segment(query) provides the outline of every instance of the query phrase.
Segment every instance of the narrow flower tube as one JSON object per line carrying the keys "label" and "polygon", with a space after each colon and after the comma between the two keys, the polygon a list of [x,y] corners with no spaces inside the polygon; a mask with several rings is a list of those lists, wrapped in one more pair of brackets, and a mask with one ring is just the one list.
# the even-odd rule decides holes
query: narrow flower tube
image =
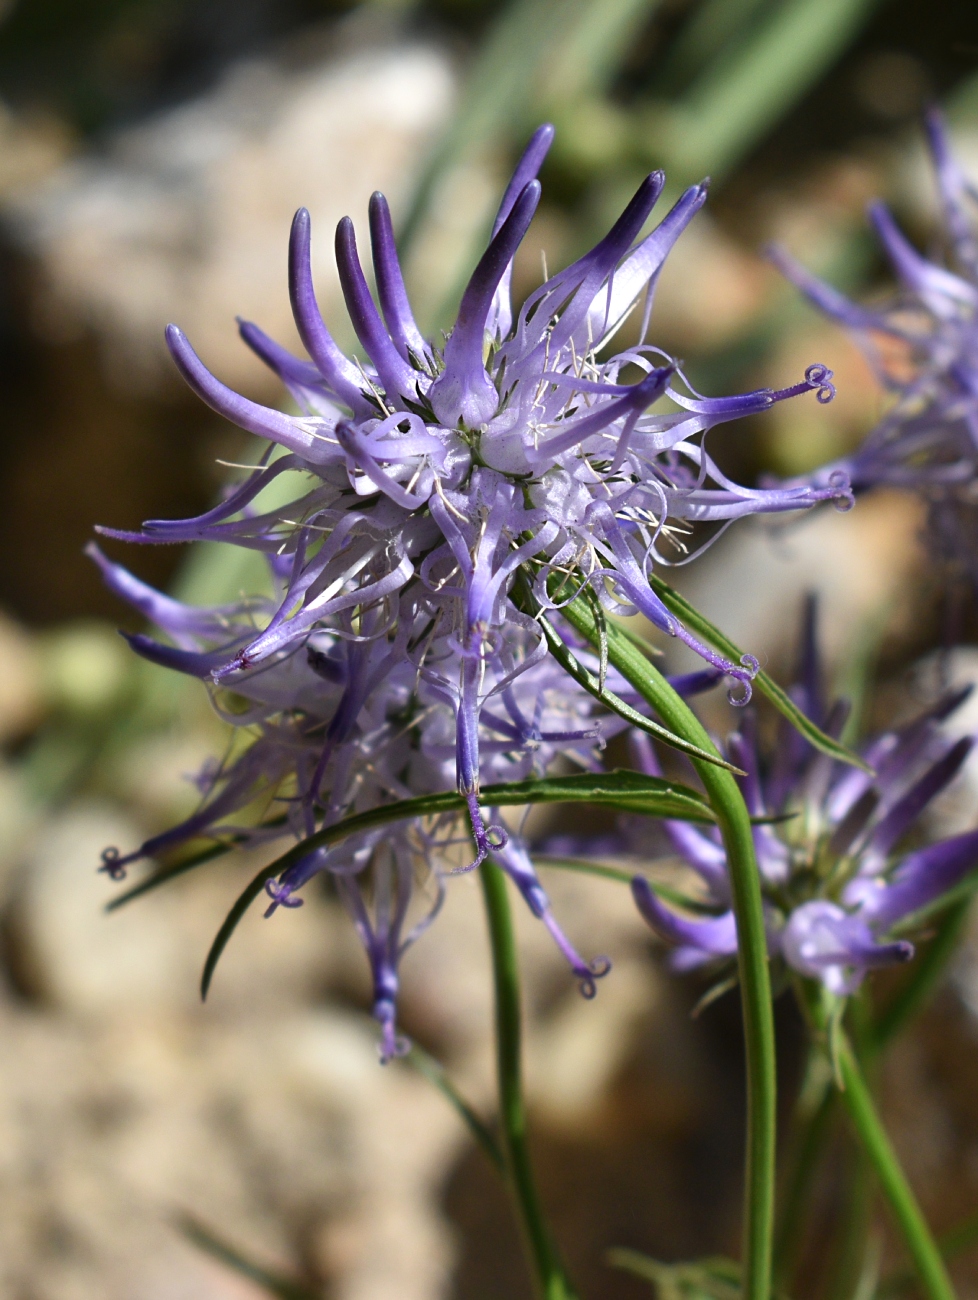
{"label": "narrow flower tube", "polygon": [[397,350],[374,303],[359,259],[353,223],[349,217],[345,217],[338,223],[335,240],[336,260],[342,289],[351,321],[357,334],[377,372],[382,386],[389,397],[417,399],[417,374]]}
{"label": "narrow flower tube", "polygon": [[362,376],[336,345],[321,316],[313,286],[311,266],[311,223],[308,211],[300,207],[293,220],[289,248],[289,291],[295,323],[301,339],[328,386],[359,416],[369,412]]}
{"label": "narrow flower tube", "polygon": [[431,352],[416,323],[410,306],[396,249],[390,210],[384,195],[378,191],[372,195],[369,206],[371,246],[380,303],[391,339],[405,360],[410,362],[412,356],[419,361],[430,361]]}
{"label": "narrow flower tube", "polygon": [[463,295],[457,319],[444,349],[445,372],[432,386],[429,395],[435,414],[442,423],[450,426],[459,423],[475,428],[491,419],[498,407],[499,395],[485,368],[482,357],[486,325],[496,290],[528,228],[537,208],[541,193],[539,182],[531,181],[524,188],[474,271]]}

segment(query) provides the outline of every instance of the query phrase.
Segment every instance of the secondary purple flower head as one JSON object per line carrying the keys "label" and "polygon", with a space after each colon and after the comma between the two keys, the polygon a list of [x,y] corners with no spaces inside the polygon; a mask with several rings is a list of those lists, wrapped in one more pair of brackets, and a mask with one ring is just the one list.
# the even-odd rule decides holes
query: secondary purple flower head
{"label": "secondary purple flower head", "polygon": [[[751,713],[727,744],[727,755],[748,773],[740,782],[752,816],[791,815],[781,823],[755,826],[755,845],[765,901],[769,949],[800,975],[819,980],[836,995],[853,992],[869,969],[911,960],[913,945],[891,933],[896,926],[944,894],[978,864],[978,830],[907,851],[922,813],[958,773],[972,746],[972,738],[950,741],[938,726],[967,698],[967,690],[947,695],[913,721],[869,740],[861,753],[876,775],[836,762],[813,749],[798,733],[784,726],[773,753],[759,754]],[[686,916],[665,905],[641,876],[634,877],[632,894],[650,927],[675,946],[672,961],[685,970],[736,954],[736,932],[724,851],[718,836],[675,822],[666,826],[676,851],[702,879],[706,915]],[[838,735],[847,717],[846,704],[824,705],[814,630],[814,605],[808,604],[802,678],[792,693],[802,710],[825,731]],[[633,740],[640,767],[651,773],[658,770],[652,749],[641,735]]]}
{"label": "secondary purple flower head", "polygon": [[[409,306],[385,199],[373,195],[368,220],[377,296],[370,292],[349,218],[338,224],[335,252],[346,307],[363,351],[352,359],[339,349],[320,314],[310,271],[310,214],[296,213],[289,246],[289,289],[296,325],[309,359],[294,357],[250,322],[240,323],[241,338],[282,379],[300,413],[289,415],[240,397],[209,372],[177,326],[166,331],[174,362],[195,392],[217,412],[270,444],[253,472],[212,509],[191,520],[146,522],[135,534],[102,528],[106,536],[147,544],[219,540],[265,554],[272,594],[219,609],[192,610],[158,594],[94,551],[109,584],[163,631],[166,642],[140,634],[129,639],[140,655],[233,692],[240,703],[228,720],[257,730],[258,738],[209,778],[199,814],[107,868],[118,874],[129,860],[212,831],[260,797],[277,799],[298,839],[352,812],[413,794],[455,787],[468,802],[475,866],[493,852],[565,952],[587,993],[604,967],[585,964],[559,931],[518,838],[486,823],[479,805],[480,783],[543,774],[557,756],[592,767],[605,737],[621,726],[558,667],[529,608],[546,610],[572,644],[556,609],[588,586],[610,613],[644,613],[658,628],[692,646],[747,699],[757,661],[730,662],[699,642],[660,602],[647,581],[651,565],[683,555],[683,534],[757,512],[798,510],[830,498],[845,507],[851,498],[844,475],[821,487],[743,489],[722,475],[702,444],[708,429],[804,393],[831,398],[831,374],[816,364],[795,386],[712,400],[691,391],[675,361],[644,341],[655,283],[668,252],[707,197],[705,184],[690,188],[651,232],[642,234],[664,184],[661,172],[647,176],[613,228],[590,252],[532,292],[515,317],[510,298],[511,265],[540,200],[538,172],[554,135],[548,125],[535,132],[504,195],[490,241],[462,296],[455,324],[441,347],[423,338]],[[422,861],[433,879],[459,830],[453,818],[312,854],[269,885],[272,908],[296,904],[295,892],[317,871],[334,874],[370,957],[386,1051],[393,1050],[397,961],[411,939],[408,863]],[[616,353],[609,345],[644,294],[644,319],[638,342]],[[611,676],[608,686],[637,706],[626,684]]]}
{"label": "secondary purple flower head", "polygon": [[903,236],[886,206],[875,201],[867,213],[898,280],[898,292],[881,306],[862,306],[815,277],[780,248],[771,249],[772,259],[816,307],[848,330],[866,354],[883,387],[894,399],[888,412],[853,453],[791,483],[790,487],[824,487],[838,474],[846,474],[855,493],[884,485],[916,491],[929,504],[929,538],[936,555],[954,571],[978,583],[978,209],[974,189],[951,154],[942,117],[933,109],[925,121],[937,181],[947,265],[924,258]]}

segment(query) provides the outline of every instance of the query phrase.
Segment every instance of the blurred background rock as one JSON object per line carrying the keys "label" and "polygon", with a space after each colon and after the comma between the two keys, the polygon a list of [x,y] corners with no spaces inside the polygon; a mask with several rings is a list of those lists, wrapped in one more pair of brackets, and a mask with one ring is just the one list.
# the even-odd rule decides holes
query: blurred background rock
{"label": "blurred background rock", "polygon": [[[493,1175],[442,1098],[406,1066],[376,1067],[363,958],[344,919],[325,893],[270,923],[249,916],[226,956],[206,1009],[196,1001],[198,965],[249,864],[215,867],[108,917],[101,909],[111,890],[93,870],[106,843],[131,845],[192,807],[191,774],[222,740],[203,693],[130,656],[113,628],[133,625],[80,553],[95,521],[122,527],[205,509],[228,472],[216,460],[249,461],[248,442],[189,397],[168,368],[161,326],[177,319],[221,378],[266,402],[281,398],[234,332],[239,312],[291,341],[284,263],[289,219],[300,203],[313,212],[317,282],[330,325],[348,342],[330,250],[332,224],[348,211],[360,227],[372,189],[387,192],[407,250],[408,278],[426,328],[451,324],[450,304],[490,222],[501,182],[531,127],[548,117],[559,127],[540,210],[517,266],[517,293],[582,250],[615,215],[644,170],[665,165],[671,191],[711,173],[711,203],[672,254],[658,291],[652,332],[706,392],[791,383],[814,360],[834,369],[840,394],[829,408],[794,403],[717,435],[712,452],[735,477],[798,472],[850,448],[881,413],[883,399],[854,346],[804,308],[760,256],[774,236],[849,292],[873,294],[887,283],[862,219],[866,199],[885,194],[918,244],[928,243],[935,206],[916,119],[933,98],[948,108],[959,153],[978,178],[978,12],[947,0],[480,0],[9,0],[0,15],[0,364],[6,417],[0,460],[0,1290],[1,1300],[246,1300],[269,1290],[219,1258],[218,1242],[317,1294],[348,1300],[526,1297],[518,1240]],[[667,1259],[735,1249],[742,1128],[740,1030],[734,998],[689,1017],[699,990],[668,980],[624,893],[575,878],[551,882],[573,939],[617,964],[595,1004],[582,1004],[539,926],[520,915],[530,1018],[528,1071],[543,1189],[575,1278],[592,1300],[639,1297],[647,1288],[605,1266],[609,1246],[628,1245]],[[827,513],[775,531],[745,524],[678,580],[707,613],[784,678],[802,589],[821,590],[831,664],[873,657],[882,683],[868,712],[928,696],[941,617],[918,542],[920,515],[909,498],[879,495],[845,517]],[[967,946],[932,1015],[889,1062],[885,1085],[901,1148],[939,1230],[978,1201],[978,938]],[[404,1027],[448,1065],[476,1102],[491,1110],[488,960],[477,891],[464,879],[452,885],[445,915],[405,964]],[[250,577],[219,554],[151,548],[124,557],[147,579],[201,600],[234,596]],[[941,812],[954,828],[975,823],[978,778],[969,768]],[[781,1026],[789,1091],[797,1028],[785,1012]],[[976,651],[963,649],[944,673],[976,678]],[[978,1286],[978,1259],[959,1263],[963,1286]],[[827,1178],[820,1214],[831,1224],[835,1184]],[[810,1293],[825,1279],[815,1252]]]}

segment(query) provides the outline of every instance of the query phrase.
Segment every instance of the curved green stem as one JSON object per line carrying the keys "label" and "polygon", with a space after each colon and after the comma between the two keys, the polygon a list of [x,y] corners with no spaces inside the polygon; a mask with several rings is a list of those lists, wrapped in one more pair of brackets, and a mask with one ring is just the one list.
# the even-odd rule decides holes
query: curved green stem
{"label": "curved green stem", "polygon": [[836,1097],[822,1054],[813,1048],[809,1065],[809,1076],[817,1071],[817,1078],[806,1080],[796,1107],[793,1148],[789,1158],[789,1170],[782,1196],[774,1247],[773,1280],[774,1290],[791,1294],[805,1225],[805,1213],[834,1112]]}
{"label": "curved green stem", "polygon": [[826,1294],[829,1300],[851,1300],[859,1294],[860,1280],[865,1274],[868,1253],[875,1247],[870,1237],[875,1195],[875,1186],[872,1164],[862,1143],[854,1143],[845,1153],[847,1174],[844,1191],[841,1201],[837,1235]]}
{"label": "curved green stem", "polygon": [[939,1250],[874,1107],[870,1093],[848,1040],[843,1037],[839,1052],[839,1063],[843,1086],[842,1099],[856,1133],[872,1165],[911,1256],[923,1290],[930,1300],[954,1300],[954,1292]]}
{"label": "curved green stem", "polygon": [[[746,1185],[744,1219],[743,1300],[769,1300],[775,1176],[776,1104],[775,1044],[765,927],[751,821],[739,788],[732,774],[714,764],[692,759],[715,813],[726,851],[738,937],[738,958],[744,1022],[748,1091]],[[666,726],[699,747],[716,752],[712,740],[692,710],[680,698],[653,664],[608,620],[608,659],[649,703]],[[563,616],[593,645],[598,645],[598,630],[592,613],[582,599],[563,608]]]}
{"label": "curved green stem", "polygon": [[479,868],[490,933],[494,978],[499,1100],[507,1174],[540,1295],[545,1300],[575,1300],[575,1294],[564,1274],[545,1222],[534,1180],[527,1142],[526,1119],[522,1091],[521,1064],[521,1014],[518,964],[505,875],[495,864],[487,860]]}

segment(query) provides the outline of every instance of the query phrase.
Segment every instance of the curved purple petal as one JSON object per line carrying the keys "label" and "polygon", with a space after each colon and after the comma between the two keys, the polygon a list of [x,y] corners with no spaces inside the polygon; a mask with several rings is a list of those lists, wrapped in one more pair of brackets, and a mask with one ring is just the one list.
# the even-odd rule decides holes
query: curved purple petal
{"label": "curved purple petal", "polygon": [[578,445],[587,438],[608,429],[617,419],[626,418],[626,428],[620,437],[625,438],[629,431],[628,420],[634,428],[634,422],[642,412],[665,392],[670,378],[675,372],[675,365],[669,365],[652,371],[636,385],[624,386],[624,395],[611,402],[601,406],[591,414],[571,419],[556,426],[557,430],[535,448],[528,449],[527,457],[532,464],[547,461]]}
{"label": "curved purple petal", "polygon": [[978,831],[972,831],[929,846],[908,855],[888,879],[876,877],[870,882],[859,882],[859,916],[864,917],[873,929],[885,933],[898,921],[930,903],[952,888],[966,875],[978,866]]}
{"label": "curved purple petal", "polygon": [[877,330],[889,333],[896,333],[883,314],[859,306],[828,284],[812,274],[780,245],[770,245],[766,250],[767,257],[816,307],[849,328],[856,330]]}
{"label": "curved purple petal", "polygon": [[182,331],[172,323],[166,327],[166,340],[171,354],[183,378],[199,397],[212,409],[240,427],[261,437],[269,439],[310,460],[320,459],[322,455],[322,438],[311,421],[292,418],[279,411],[258,404],[236,393],[213,376],[200,360]]}
{"label": "curved purple petal", "polygon": [[953,311],[948,300],[975,309],[978,305],[978,290],[963,279],[924,259],[904,237],[886,206],[878,201],[869,205],[868,215],[897,273],[909,288],[920,295],[930,309],[940,316],[947,316]]}
{"label": "curved purple petal", "polygon": [[84,552],[97,564],[109,589],[170,635],[176,637],[183,635],[202,637],[226,636],[228,631],[228,614],[234,610],[199,609],[168,597],[137,578],[122,566],[109,560],[95,543],[89,543]]}
{"label": "curved purple petal", "polygon": [[598,349],[608,342],[624,322],[634,302],[645,286],[657,276],[669,253],[688,224],[705,203],[709,185],[705,182],[687,189],[663,220],[639,245],[616,272],[607,293],[599,295],[588,308],[585,330],[580,331],[582,345],[589,336]]}
{"label": "curved purple petal", "polygon": [[667,677],[668,682],[674,691],[684,699],[706,692],[722,681],[725,675],[720,669],[711,667],[703,670]]}
{"label": "curved purple petal", "polygon": [[819,979],[834,993],[841,995],[853,992],[867,969],[905,963],[913,958],[914,946],[907,941],[879,944],[866,922],[859,916],[849,914],[837,905],[826,900],[814,900],[794,909],[780,937],[782,954],[789,965],[808,977]]}
{"label": "curved purple petal", "polygon": [[[493,239],[509,215],[518,197],[527,184],[536,178],[554,138],[554,127],[545,123],[534,132],[510,180],[497,213],[491,233]],[[506,338],[512,327],[511,281],[513,260],[509,261],[496,289],[486,323],[486,329],[491,336],[498,339]]]}
{"label": "curved purple petal", "polygon": [[655,933],[670,943],[698,949],[707,958],[733,955],[737,949],[736,921],[732,910],[713,918],[695,920],[681,916],[664,905],[654,892],[645,877],[637,875],[632,880],[632,893],[640,913]]}
{"label": "curved purple petal", "polygon": [[335,240],[335,252],[340,281],[350,318],[359,339],[376,369],[387,396],[391,401],[397,394],[416,401],[418,374],[397,350],[374,303],[359,259],[352,219],[345,217],[338,223]]}
{"label": "curved purple petal", "polygon": [[291,227],[289,250],[289,294],[296,326],[303,344],[328,385],[353,412],[361,417],[372,413],[365,391],[366,384],[358,369],[339,349],[326,326],[320,313],[313,284],[311,266],[311,223],[308,211],[301,207],[296,213]]}
{"label": "curved purple petal", "polygon": [[420,361],[430,360],[431,352],[413,317],[397,253],[390,210],[385,196],[378,191],[371,196],[369,207],[369,215],[372,255],[379,298],[385,321],[392,340],[403,358],[410,363],[412,355]]}
{"label": "curved purple petal", "polygon": [[549,348],[552,353],[565,346],[587,320],[592,311],[597,311],[602,318],[602,328],[596,337],[600,337],[608,331],[603,319],[608,310],[607,304],[613,289],[612,272],[640,232],[663,190],[665,183],[665,173],[658,171],[646,176],[621,215],[607,235],[576,263],[553,279],[553,286],[569,285],[573,293],[573,300],[562,312],[549,340]]}
{"label": "curved purple petal", "polygon": [[491,233],[491,239],[495,237],[510,214],[518,198],[529,183],[535,180],[553,142],[555,130],[551,124],[543,124],[534,131],[514,171],[505,191],[494,221]]}
{"label": "curved purple petal", "polygon": [[[940,759],[935,762],[893,806],[880,821],[872,833],[867,849],[867,857],[880,865],[901,837],[913,824],[927,806],[957,775],[974,744],[973,737],[962,737]],[[871,863],[866,863],[867,871],[872,869]]]}
{"label": "curved purple petal", "polygon": [[238,318],[239,334],[248,347],[277,374],[298,404],[311,413],[335,417],[340,414],[335,405],[336,397],[328,388],[317,367],[310,362],[295,357],[252,322]]}
{"label": "curved purple petal", "polygon": [[212,651],[202,652],[189,651],[164,645],[141,633],[131,634],[123,631],[119,632],[134,651],[142,657],[161,666],[203,679],[211,677],[216,671],[228,665],[241,645],[244,638],[239,637],[226,645]]}
{"label": "curved purple petal", "polygon": [[978,247],[968,209],[969,184],[950,151],[943,116],[937,108],[932,107],[925,114],[925,126],[936,172],[943,205],[944,216],[954,247],[955,254],[961,264],[978,274]]}
{"label": "curved purple petal", "polygon": [[595,980],[604,976],[611,968],[610,962],[604,957],[588,963],[582,958],[567,938],[554,917],[548,896],[541,885],[526,848],[515,835],[510,835],[505,845],[492,849],[491,854],[517,887],[534,916],[542,920],[579,981],[582,994],[589,999],[596,994]]}
{"label": "curved purple petal", "polygon": [[538,206],[541,190],[539,182],[531,181],[524,188],[475,269],[463,295],[456,321],[444,349],[445,371],[431,387],[429,397],[436,416],[444,425],[453,426],[462,421],[470,428],[476,428],[491,419],[498,407],[499,395],[485,368],[483,352],[487,320],[497,286],[527,231]]}

